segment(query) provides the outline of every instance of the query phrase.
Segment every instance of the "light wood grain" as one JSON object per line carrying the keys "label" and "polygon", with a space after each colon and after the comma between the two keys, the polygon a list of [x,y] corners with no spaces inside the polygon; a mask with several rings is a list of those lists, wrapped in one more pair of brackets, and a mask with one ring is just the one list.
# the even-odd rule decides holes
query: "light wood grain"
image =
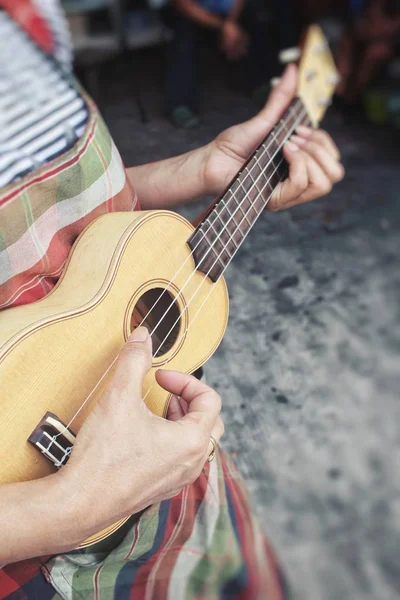
{"label": "light wood grain", "polygon": [[[158,415],[165,415],[170,395],[155,383],[154,375],[157,368],[168,362],[168,368],[190,373],[203,364],[213,353],[223,337],[228,317],[228,297],[224,279],[214,283],[196,270],[186,242],[193,230],[192,226],[176,213],[164,211],[151,211],[138,213],[112,213],[99,218],[87,228],[75,245],[62,280],[52,293],[36,303],[8,310],[0,315],[0,380],[2,417],[0,424],[2,459],[0,467],[0,483],[22,481],[42,477],[55,470],[48,461],[26,441],[47,410],[53,412],[65,423],[69,422],[122,348],[129,333],[128,326],[132,303],[150,287],[167,287],[171,279],[182,295],[177,299],[182,315],[178,339],[165,355],[156,359],[144,382],[143,393],[152,388],[146,401],[150,409]],[[71,425],[71,429],[76,433],[109,380],[109,375]]]}
{"label": "light wood grain", "polygon": [[317,126],[321,120],[330,102],[338,81],[338,75],[333,58],[330,51],[326,40],[320,27],[316,25],[311,25],[308,30],[305,38],[299,65],[299,74],[298,93],[314,126]]}

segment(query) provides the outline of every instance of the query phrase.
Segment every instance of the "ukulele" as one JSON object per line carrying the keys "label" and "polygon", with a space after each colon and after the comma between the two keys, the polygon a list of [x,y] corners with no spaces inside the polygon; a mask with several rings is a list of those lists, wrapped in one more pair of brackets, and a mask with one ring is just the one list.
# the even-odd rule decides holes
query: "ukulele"
{"label": "ukulele", "polygon": [[[1,449],[0,484],[34,479],[46,476],[65,465],[73,448],[76,434],[110,379],[118,355],[132,330],[141,323],[148,328],[153,340],[153,365],[144,380],[143,397],[149,408],[159,416],[166,416],[170,395],[155,382],[155,371],[161,367],[192,373],[209,359],[222,340],[228,320],[228,295],[223,273],[266,206],[277,184],[287,176],[287,167],[280,150],[299,124],[316,126],[322,117],[333,93],[337,79],[336,69],[320,28],[313,26],[308,31],[299,65],[299,93],[281,120],[254,152],[218,200],[214,203],[196,228],[177,213],[166,211],[120,212],[103,215],[91,223],[78,238],[71,252],[62,277],[52,292],[36,303],[10,309],[0,314],[0,368],[1,410],[0,431]],[[84,547],[108,537],[124,523],[126,518],[86,540],[80,547]]]}

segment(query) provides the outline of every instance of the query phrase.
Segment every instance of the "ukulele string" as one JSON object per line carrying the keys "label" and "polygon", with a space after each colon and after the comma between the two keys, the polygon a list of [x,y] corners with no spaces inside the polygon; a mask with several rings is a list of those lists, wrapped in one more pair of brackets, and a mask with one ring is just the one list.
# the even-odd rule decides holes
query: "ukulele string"
{"label": "ukulele string", "polygon": [[[139,324],[138,327],[142,325],[153,310],[170,288],[172,284],[185,265],[192,257],[195,251],[205,238],[219,218],[217,213],[213,221],[208,223],[209,226],[207,230],[202,231],[199,226],[198,230],[202,236],[193,248],[190,253],[169,282],[167,286],[149,309]],[[274,138],[282,133],[286,128],[281,119],[279,125],[280,127],[276,133],[274,133],[273,138],[268,145],[263,144],[263,148],[259,158],[263,158],[266,153],[269,159],[268,151],[270,147],[274,142]],[[243,189],[243,183],[250,177],[254,184],[249,191],[250,192],[256,184],[258,180],[255,182],[252,180],[251,171],[248,171],[242,182],[238,185]],[[234,193],[230,192],[232,196],[224,203],[224,195],[217,203],[224,205],[224,210],[228,210],[226,204],[226,203],[235,198]],[[295,103],[289,110],[290,114],[297,109],[296,103],[301,102],[301,98],[297,97]],[[217,241],[228,225],[231,219],[228,222],[222,229],[216,240]],[[240,207],[238,207],[232,216],[234,216]],[[205,259],[207,254],[201,259],[201,261]],[[271,162],[276,154],[275,152],[271,160]],[[212,247],[208,250],[211,251]]]}
{"label": "ukulele string", "polygon": [[[93,395],[107,375],[117,360],[119,355],[117,355],[113,360],[79,408],[62,430],[60,431],[52,438],[54,441],[67,430]],[[299,124],[306,113],[304,106],[298,116],[297,120],[292,126],[292,131],[288,133],[272,157],[268,156],[269,160],[268,164],[271,164],[275,157],[292,134],[295,129]],[[171,307],[176,301],[196,271],[194,271],[190,276],[179,293],[150,334],[152,336],[159,325],[169,311]],[[187,309],[192,299],[198,292],[211,270],[214,266],[222,253],[227,249],[225,245],[223,249],[220,253],[209,270],[204,276],[202,282],[195,291],[185,309]],[[262,195],[262,193],[284,160],[282,159],[276,167],[273,173],[264,186],[256,199],[257,201]],[[226,230],[227,226],[241,206],[239,205],[217,237],[215,241],[217,241],[222,233]],[[254,206],[254,202],[252,202],[250,208],[244,215],[241,221],[234,232],[234,234],[238,231],[241,225]],[[170,330],[167,335],[161,343],[159,347],[164,343],[175,326],[181,317],[179,317]],[[263,174],[263,172],[261,172],[248,192],[248,193],[252,190]],[[224,268],[222,272],[223,273],[235,255],[237,250],[237,248],[234,253]],[[201,309],[210,293],[215,288],[213,286],[200,307]],[[246,238],[254,223],[253,223],[244,236],[243,240]],[[155,381],[149,389],[144,397],[144,400],[154,385]],[[263,155],[268,151],[269,145],[263,149]],[[215,243],[213,243],[207,252],[206,255],[212,250]],[[153,306],[141,322],[141,325],[153,308]],[[173,280],[183,267],[182,264],[178,271],[174,276]],[[194,251],[186,259],[183,264],[191,257]],[[284,128],[282,125],[280,132],[281,133]],[[195,316],[197,316],[200,309],[198,309]],[[154,305],[160,300],[161,295]],[[272,192],[267,201],[268,202],[272,194]],[[170,286],[173,279],[169,283]],[[154,360],[155,354],[152,357]],[[250,175],[251,171],[247,174]],[[204,260],[205,256],[201,259]],[[168,289],[166,288],[163,293]],[[169,362],[168,360],[165,364]],[[185,332],[186,333],[189,327]]]}
{"label": "ukulele string", "polygon": [[[226,250],[223,249],[214,262],[207,273],[203,277],[202,281],[196,289],[187,303],[184,309],[186,312],[190,305],[195,295],[196,295],[221,255]],[[195,314],[191,322],[185,330],[183,335],[185,335],[195,320],[214,289],[215,289],[215,285],[213,285]],[[162,341],[159,347],[164,343],[175,326],[179,321],[182,315],[180,315]],[[223,274],[236,254],[239,248],[236,248],[233,254],[229,259],[227,263],[222,270],[221,275]],[[248,210],[234,232],[234,234],[239,230],[241,225],[249,213],[251,209]],[[154,381],[142,399],[145,400],[157,381]],[[241,241],[243,242],[256,222],[254,220]],[[268,180],[260,192],[255,201],[262,197],[262,193],[270,181]],[[272,195],[274,190],[272,190],[266,201],[266,205],[267,205]],[[276,173],[283,160],[283,158],[275,169],[274,173]],[[163,368],[167,365],[170,359],[164,363]],[[151,335],[155,332],[156,326],[150,334]],[[300,122],[305,115],[304,114],[300,117]],[[286,139],[282,144],[286,143]],[[283,181],[281,177],[279,181]],[[155,354],[151,357],[154,358]],[[290,138],[291,133],[289,135]],[[185,285],[186,287],[187,281]]]}
{"label": "ukulele string", "polygon": [[[248,221],[247,217],[252,209],[259,215],[253,204],[261,197],[266,185],[268,185],[284,160],[282,159],[266,183],[261,191],[258,189],[257,184],[264,173],[261,171],[255,180],[252,179],[251,174],[251,170],[247,172],[253,182],[253,184],[248,191],[244,189],[242,182],[240,184],[247,195],[255,189],[256,189],[259,195],[253,202],[250,201],[250,207],[247,212],[243,213],[240,203],[236,208],[229,218],[213,241],[213,242],[197,264],[197,268],[201,265],[210,252],[213,251],[217,243],[220,239],[223,233],[227,230],[229,237],[235,244],[234,239],[228,230],[228,226],[231,221],[237,226],[236,230],[233,233],[233,237],[237,231],[238,231],[244,220]],[[150,335],[154,335],[153,334],[176,302],[191,279],[197,271],[193,271],[190,276],[171,303],[168,308],[163,314],[160,319],[154,327]],[[268,164],[272,164],[275,157],[292,134],[292,132],[289,132],[286,137],[271,158],[268,156],[269,160]],[[203,233],[203,237],[194,248],[179,270],[178,273],[189,258],[193,255],[194,251],[203,240],[216,221],[218,217],[210,225],[209,229]],[[209,271],[206,274],[207,277],[224,251],[230,254],[227,250],[227,246],[221,241],[223,246],[223,250],[217,257]],[[295,116],[299,119],[293,126],[293,130],[299,124],[305,115],[305,110],[303,106],[302,112]],[[243,217],[238,226],[233,218],[240,209]],[[163,292],[158,299],[147,313],[138,326],[141,326],[145,321],[148,315],[163,295]],[[177,274],[176,274],[164,291],[166,291],[172,283]],[[235,197],[231,191],[231,199]],[[165,338],[159,347],[159,349],[164,342]],[[264,153],[269,149],[266,147]],[[226,205],[224,209],[228,210]]]}
{"label": "ukulele string", "polygon": [[[242,224],[246,219],[252,209],[259,215],[254,205],[257,200],[262,197],[263,192],[272,179],[275,174],[278,170],[284,159],[281,159],[274,171],[260,191],[257,187],[258,195],[254,201],[250,201],[250,207],[248,211],[244,213],[242,219],[236,227],[233,233],[233,236],[239,231]],[[150,334],[152,336],[169,311],[176,302],[193,277],[198,271],[194,270],[180,290],[175,298],[153,329]],[[222,249],[209,269],[205,274],[202,282],[191,297],[185,309],[189,306],[190,302],[212,270],[224,252],[229,253],[225,244]],[[204,259],[214,247],[220,236],[226,228],[229,223],[233,218],[239,208],[238,207],[219,234],[213,243],[199,262],[197,266],[200,266]],[[180,315],[168,332],[166,336],[159,345],[159,349],[162,346],[181,317]],[[228,266],[236,253],[238,248],[237,246],[227,264]],[[285,144],[287,140],[293,133],[289,133],[287,137],[282,143],[281,147]],[[300,123],[305,115],[305,110],[303,115],[299,115]],[[267,205],[274,190],[271,190],[271,193],[266,202]],[[247,232],[241,241],[243,242],[247,235]],[[261,176],[255,181],[255,185],[261,177]],[[254,222],[253,222],[248,231],[252,228]],[[274,157],[270,158],[272,163]],[[248,191],[250,192],[252,188]]]}
{"label": "ukulele string", "polygon": [[[216,288],[213,284],[205,297],[203,301],[191,320],[190,324],[188,325],[183,333],[184,336],[193,324],[200,313],[203,307],[211,295]],[[184,309],[186,312],[194,297],[202,286],[208,275],[206,273],[201,282],[187,303]],[[156,383],[155,379],[143,397],[144,402]],[[237,249],[223,269],[220,276],[222,276],[226,269],[229,265],[234,256],[237,251]],[[255,220],[253,222],[247,231],[242,241],[245,239],[255,223]],[[167,339],[169,334],[181,316],[178,319],[166,336],[166,337],[161,344]],[[169,359],[163,364],[162,368],[165,368],[165,365],[167,365],[171,359]],[[267,200],[266,205],[271,197],[273,192],[272,191]],[[242,222],[245,218],[244,216]]]}

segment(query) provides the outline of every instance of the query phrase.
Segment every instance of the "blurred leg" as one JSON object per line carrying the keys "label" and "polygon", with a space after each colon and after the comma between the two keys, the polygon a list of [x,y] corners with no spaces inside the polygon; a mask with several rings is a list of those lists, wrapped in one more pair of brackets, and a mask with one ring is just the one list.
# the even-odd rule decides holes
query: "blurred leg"
{"label": "blurred leg", "polygon": [[171,10],[169,16],[168,25],[173,28],[174,38],[168,46],[167,53],[166,78],[166,108],[169,113],[175,108],[183,105],[195,110],[197,101],[195,74],[195,62],[197,34],[197,29],[196,25],[176,12]]}
{"label": "blurred leg", "polygon": [[246,4],[241,20],[242,25],[246,30],[249,36],[249,47],[247,55],[243,61],[246,71],[250,88],[253,89],[269,82],[270,79],[280,74],[281,68],[278,61],[278,48],[276,42],[269,33],[265,25],[259,22],[257,14],[251,4]]}

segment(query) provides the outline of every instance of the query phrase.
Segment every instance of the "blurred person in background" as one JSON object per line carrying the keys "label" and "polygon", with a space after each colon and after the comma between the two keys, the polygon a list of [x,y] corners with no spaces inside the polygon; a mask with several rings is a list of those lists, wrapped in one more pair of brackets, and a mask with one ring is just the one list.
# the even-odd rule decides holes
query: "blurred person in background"
{"label": "blurred person in background", "polygon": [[258,18],[251,2],[247,0],[173,0],[164,12],[166,21],[173,31],[174,36],[168,47],[166,75],[166,109],[176,127],[190,128],[198,125],[199,119],[197,113],[200,96],[198,82],[199,59],[198,54],[202,44],[213,45],[215,52],[218,48],[229,62],[240,62],[247,79],[245,83],[256,102],[261,105],[265,102],[269,90],[268,81],[280,71],[277,61],[277,47]]}
{"label": "blurred person in background", "polygon": [[350,23],[345,32],[338,47],[337,60],[338,69],[341,79],[336,91],[337,96],[343,103],[345,107],[355,106],[361,99],[363,93],[383,67],[394,55],[400,44],[400,0],[350,0]]}
{"label": "blurred person in background", "polygon": [[[276,557],[252,513],[242,479],[227,455],[217,445],[224,431],[219,394],[191,375],[169,371],[157,372],[158,383],[173,394],[166,419],[155,417],[146,409],[141,395],[142,381],[151,364],[151,341],[147,329],[138,327],[118,357],[114,377],[78,433],[70,458],[64,467],[41,479],[0,485],[0,600],[99,598],[168,599],[284,600],[288,593]],[[167,209],[209,194],[218,196],[278,121],[297,91],[297,70],[291,65],[262,110],[249,121],[231,127],[205,146],[163,161],[125,168],[98,109],[72,76],[70,39],[57,0],[0,0],[0,324],[7,323],[8,310],[43,299],[57,285],[76,238],[96,217],[115,211]],[[288,178],[276,187],[268,207],[275,211],[308,201],[327,193],[344,174],[336,146],[327,133],[302,127],[282,149],[289,168]],[[112,537],[84,550],[74,550],[91,535],[128,516],[133,515]],[[225,41],[227,52],[244,52],[245,38],[240,28],[229,23]]]}

